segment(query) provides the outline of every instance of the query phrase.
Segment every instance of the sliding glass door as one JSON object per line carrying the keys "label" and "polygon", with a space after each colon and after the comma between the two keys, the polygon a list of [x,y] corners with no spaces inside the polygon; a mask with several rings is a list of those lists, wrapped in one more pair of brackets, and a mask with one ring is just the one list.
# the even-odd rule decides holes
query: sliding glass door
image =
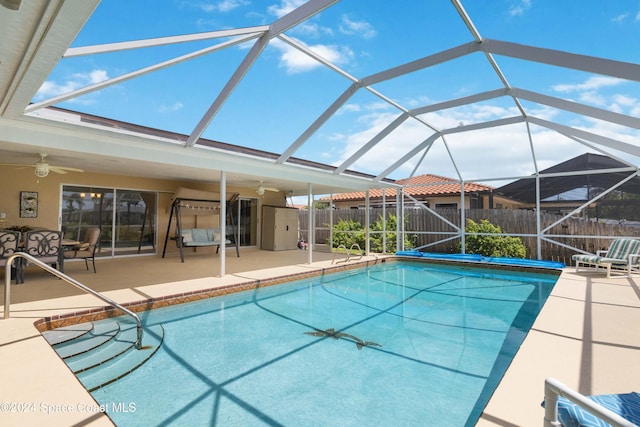
{"label": "sliding glass door", "polygon": [[75,186],[63,186],[61,212],[61,223],[65,238],[82,241],[87,228],[94,227],[100,228],[101,234],[97,256],[109,256],[152,253],[156,253],[157,201],[157,193],[137,190]]}
{"label": "sliding glass door", "polygon": [[257,240],[258,208],[258,200],[254,198],[240,198],[237,204],[234,205],[234,222],[237,227],[237,236],[240,246],[257,246]]}

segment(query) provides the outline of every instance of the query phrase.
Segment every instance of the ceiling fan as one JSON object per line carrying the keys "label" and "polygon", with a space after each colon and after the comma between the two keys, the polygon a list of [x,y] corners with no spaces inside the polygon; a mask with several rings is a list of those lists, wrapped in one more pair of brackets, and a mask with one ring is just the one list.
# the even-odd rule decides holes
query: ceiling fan
{"label": "ceiling fan", "polygon": [[[34,168],[35,175],[40,178],[48,176],[49,172],[53,172],[61,174],[65,174],[70,171],[73,172],[85,172],[81,169],[66,167],[52,166],[48,164],[46,160],[47,154],[45,153],[39,153],[40,159],[39,161],[32,165]],[[20,164],[5,164],[8,166],[24,166],[26,165]]]}
{"label": "ceiling fan", "polygon": [[281,191],[276,188],[270,187],[266,187],[263,185],[263,181],[261,179],[260,184],[260,186],[258,187],[256,191],[259,196],[263,196],[265,193],[265,191],[277,192]]}

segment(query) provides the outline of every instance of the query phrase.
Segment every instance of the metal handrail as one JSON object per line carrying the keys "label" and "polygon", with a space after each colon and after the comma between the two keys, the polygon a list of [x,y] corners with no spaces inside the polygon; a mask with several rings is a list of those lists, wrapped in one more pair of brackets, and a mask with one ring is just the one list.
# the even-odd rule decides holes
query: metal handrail
{"label": "metal handrail", "polygon": [[359,256],[358,260],[362,259],[363,255],[363,252],[358,243],[353,243],[355,244],[352,244],[349,250],[349,257],[351,254],[351,250],[355,249],[354,248],[354,247],[357,248],[359,255]]}
{"label": "metal handrail", "polygon": [[[346,262],[350,261],[351,257],[351,250],[353,250],[355,246],[359,252],[359,256],[358,260],[362,259],[363,255],[362,251],[358,243],[355,243],[351,245],[350,249],[347,249],[345,245],[341,244],[336,248],[336,252],[334,252],[332,260],[332,264],[335,262],[336,264],[342,262]],[[343,248],[346,254],[346,258],[341,260],[335,261],[335,260],[336,255],[341,248]]]}
{"label": "metal handrail", "polygon": [[[332,264],[337,263],[344,262],[348,262],[350,257],[349,251],[344,244],[340,244],[336,249],[337,250],[333,253]],[[345,259],[341,260],[335,261],[336,256],[341,248],[344,248],[345,253],[346,251],[347,256]]]}
{"label": "metal handrail", "polygon": [[142,347],[143,330],[141,321],[138,315],[125,307],[105,296],[81,283],[59,271],[46,264],[34,257],[24,252],[17,252],[6,259],[5,270],[5,285],[4,308],[4,319],[10,318],[10,302],[11,266],[15,258],[23,258],[36,265],[57,277],[100,299],[113,307],[119,309],[135,319],[137,331],[137,340],[135,344],[136,349],[140,350]]}

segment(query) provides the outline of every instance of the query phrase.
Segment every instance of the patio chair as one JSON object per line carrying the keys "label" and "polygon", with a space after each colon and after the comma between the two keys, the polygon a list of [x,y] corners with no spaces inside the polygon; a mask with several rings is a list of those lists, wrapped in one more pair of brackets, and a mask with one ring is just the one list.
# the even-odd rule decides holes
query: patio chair
{"label": "patio chair", "polygon": [[604,251],[597,251],[596,255],[584,255],[578,254],[571,256],[576,264],[576,273],[582,263],[583,267],[587,265],[595,267],[606,267],[606,278],[610,277],[612,266],[625,269],[628,275],[631,275],[632,270],[638,270],[638,260],[640,257],[640,240],[625,238],[620,238],[613,241],[608,250]]}
{"label": "patio chair", "polygon": [[[40,261],[60,270],[62,253],[61,247],[62,235],[61,231],[46,230],[28,231],[25,236],[24,248],[24,252],[36,258]],[[24,283],[24,270],[22,267],[19,275],[17,273],[16,283]]]}
{"label": "patio chair", "polygon": [[64,251],[64,259],[84,259],[87,271],[89,269],[88,264],[88,260],[92,261],[94,273],[96,273],[95,260],[95,255],[97,248],[97,246],[101,232],[100,228],[93,227],[86,230],[83,242],[75,246],[69,250]]}
{"label": "patio chair", "polygon": [[[7,258],[8,258],[18,251],[20,239],[20,232],[16,231],[0,231],[0,267],[11,268],[13,273],[19,265],[21,261],[20,259],[14,260],[14,265],[10,266],[6,266]],[[17,277],[17,274],[14,276]]]}
{"label": "patio chair", "polygon": [[640,394],[635,392],[620,394],[608,394],[589,396],[585,396],[570,388],[554,378],[546,378],[545,383],[545,400],[542,404],[545,408],[544,427],[566,426],[605,427],[609,426],[622,427],[628,427],[640,425]]}

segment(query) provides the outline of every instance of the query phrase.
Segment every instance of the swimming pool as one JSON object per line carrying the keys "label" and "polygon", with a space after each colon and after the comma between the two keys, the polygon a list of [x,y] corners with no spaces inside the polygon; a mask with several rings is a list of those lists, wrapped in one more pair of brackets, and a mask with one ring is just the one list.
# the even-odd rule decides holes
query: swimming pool
{"label": "swimming pool", "polygon": [[134,411],[116,411],[108,415],[120,426],[183,425],[361,426],[416,425],[470,426],[474,425],[557,280],[557,275],[537,274],[435,265],[417,262],[380,263],[360,270],[335,273],[276,286],[145,312],[142,316],[147,327],[162,324],[165,332],[163,346],[146,364],[120,380],[91,393],[104,407],[133,407]]}

